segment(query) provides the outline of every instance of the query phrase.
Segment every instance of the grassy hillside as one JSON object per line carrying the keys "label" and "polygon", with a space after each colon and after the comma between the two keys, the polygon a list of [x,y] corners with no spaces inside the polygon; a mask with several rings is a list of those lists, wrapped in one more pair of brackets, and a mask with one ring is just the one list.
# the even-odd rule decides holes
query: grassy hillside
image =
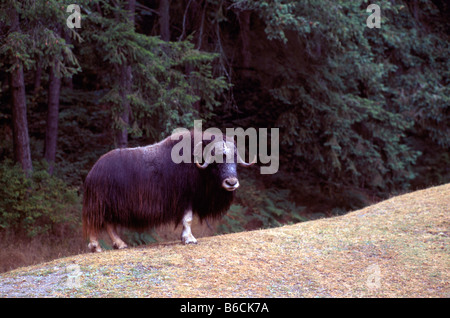
{"label": "grassy hillside", "polygon": [[450,184],[396,197],[344,216],[313,221],[272,229],[201,238],[197,246],[184,246],[177,242],[153,245],[118,251],[109,251],[99,254],[84,254],[60,259],[34,266],[14,270],[0,275],[0,296],[50,297],[55,296],[86,297],[450,297]]}

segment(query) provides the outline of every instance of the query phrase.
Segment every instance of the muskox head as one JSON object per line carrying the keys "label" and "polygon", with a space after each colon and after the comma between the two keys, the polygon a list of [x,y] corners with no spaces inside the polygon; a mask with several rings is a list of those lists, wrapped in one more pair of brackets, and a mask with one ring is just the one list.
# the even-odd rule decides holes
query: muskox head
{"label": "muskox head", "polygon": [[[239,182],[237,174],[237,164],[244,166],[250,166],[254,164],[255,160],[249,163],[247,163],[240,157],[235,144],[232,140],[225,138],[225,140],[214,140],[209,143],[199,142],[194,148],[194,162],[198,168],[204,170],[209,169],[218,180],[217,180],[226,191],[235,191],[239,186]],[[204,159],[202,164],[202,159]]]}

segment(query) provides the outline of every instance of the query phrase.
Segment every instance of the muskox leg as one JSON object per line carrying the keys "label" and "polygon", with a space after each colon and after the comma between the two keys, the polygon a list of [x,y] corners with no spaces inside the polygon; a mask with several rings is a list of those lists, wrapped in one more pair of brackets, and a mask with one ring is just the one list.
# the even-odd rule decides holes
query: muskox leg
{"label": "muskox leg", "polygon": [[98,241],[97,234],[95,233],[90,233],[89,238],[90,242],[88,245],[89,250],[92,252],[102,252],[102,250]]}
{"label": "muskox leg", "polygon": [[123,241],[121,239],[116,232],[115,227],[114,225],[110,224],[109,223],[106,227],[108,235],[109,235],[113,243],[113,248],[116,249],[123,249],[128,247],[126,243]]}
{"label": "muskox leg", "polygon": [[192,234],[191,230],[191,226],[193,218],[193,214],[191,210],[187,210],[184,215],[182,220],[183,228],[181,239],[184,244],[197,244],[197,240],[195,238]]}

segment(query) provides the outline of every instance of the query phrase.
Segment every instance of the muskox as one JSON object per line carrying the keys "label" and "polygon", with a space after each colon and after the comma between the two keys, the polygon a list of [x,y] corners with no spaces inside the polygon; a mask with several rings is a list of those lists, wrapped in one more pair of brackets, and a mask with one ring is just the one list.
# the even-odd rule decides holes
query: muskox
{"label": "muskox", "polygon": [[[198,243],[191,231],[191,223],[195,214],[202,220],[222,217],[229,208],[234,197],[234,192],[239,186],[236,167],[236,162],[246,167],[254,163],[244,163],[239,155],[233,140],[225,137],[215,139],[214,136],[203,137],[196,145],[193,131],[186,131],[165,139],[158,143],[144,147],[115,149],[102,156],[94,165],[85,179],[82,216],[84,237],[89,238],[89,249],[93,252],[101,252],[98,240],[99,231],[106,230],[116,249],[127,248],[126,243],[117,235],[116,226],[142,230],[168,223],[183,224],[181,239],[185,244]],[[175,163],[171,156],[172,148],[184,137],[191,139],[191,161]],[[210,158],[205,158],[204,162],[198,159],[198,153],[213,144],[216,157],[222,155],[226,158],[231,153],[234,158],[217,162],[211,162]]]}

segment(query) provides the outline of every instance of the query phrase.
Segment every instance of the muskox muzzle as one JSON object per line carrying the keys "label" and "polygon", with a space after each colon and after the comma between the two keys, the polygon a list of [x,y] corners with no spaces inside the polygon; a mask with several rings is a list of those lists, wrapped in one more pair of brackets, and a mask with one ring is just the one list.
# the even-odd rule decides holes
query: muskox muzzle
{"label": "muskox muzzle", "polygon": [[235,177],[228,177],[230,178],[226,178],[222,183],[222,187],[226,190],[229,191],[233,191],[237,189],[239,186],[239,182],[237,178]]}

